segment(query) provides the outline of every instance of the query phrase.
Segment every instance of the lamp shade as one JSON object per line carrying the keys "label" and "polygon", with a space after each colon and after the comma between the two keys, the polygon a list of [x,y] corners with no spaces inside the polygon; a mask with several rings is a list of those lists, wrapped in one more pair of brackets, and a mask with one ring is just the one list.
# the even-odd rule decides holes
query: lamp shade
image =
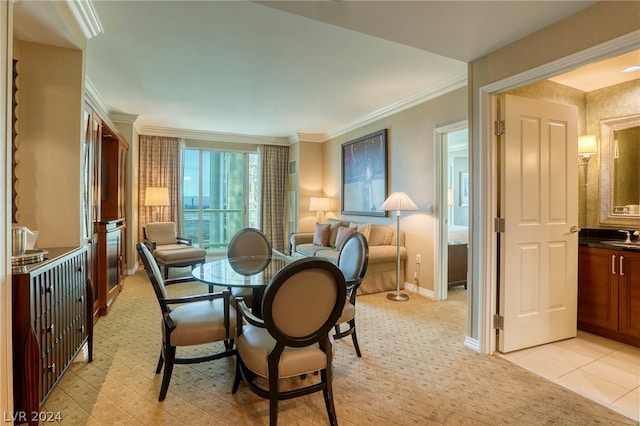
{"label": "lamp shade", "polygon": [[311,197],[310,200],[309,210],[312,211],[320,211],[325,212],[330,210],[330,200],[329,198],[319,197]]}
{"label": "lamp shade", "polygon": [[453,192],[451,187],[449,187],[447,191],[448,203],[449,206],[453,206],[454,204],[454,199]]}
{"label": "lamp shade", "polygon": [[169,195],[168,188],[160,187],[147,187],[145,194],[145,206],[169,206]]}
{"label": "lamp shade", "polygon": [[403,211],[418,210],[417,206],[405,192],[393,192],[383,203],[380,207],[381,210],[390,211],[390,210]]}
{"label": "lamp shade", "polygon": [[597,154],[597,148],[596,137],[593,135],[587,135],[583,136],[580,136],[578,142],[578,155],[592,155]]}

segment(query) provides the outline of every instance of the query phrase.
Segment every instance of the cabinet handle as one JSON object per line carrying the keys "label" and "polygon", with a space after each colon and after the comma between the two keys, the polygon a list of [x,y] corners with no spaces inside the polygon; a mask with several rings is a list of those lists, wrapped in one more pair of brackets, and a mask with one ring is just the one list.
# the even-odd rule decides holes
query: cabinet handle
{"label": "cabinet handle", "polygon": [[612,274],[615,275],[616,275],[616,255],[612,255],[612,264],[611,262]]}
{"label": "cabinet handle", "polygon": [[85,331],[85,326],[83,325],[81,326],[80,326],[78,330],[79,330],[80,333],[84,333]]}
{"label": "cabinet handle", "polygon": [[78,299],[79,304],[80,303],[84,303],[84,296],[80,296]]}
{"label": "cabinet handle", "polygon": [[47,370],[50,372],[55,373],[56,371],[56,365],[57,364],[53,363],[51,365],[47,367]]}
{"label": "cabinet handle", "polygon": [[623,271],[623,264],[624,256],[620,255],[619,264],[620,277],[625,275]]}
{"label": "cabinet handle", "polygon": [[46,326],[46,331],[49,333],[53,334],[55,331],[55,326],[56,325],[52,324],[47,327]]}

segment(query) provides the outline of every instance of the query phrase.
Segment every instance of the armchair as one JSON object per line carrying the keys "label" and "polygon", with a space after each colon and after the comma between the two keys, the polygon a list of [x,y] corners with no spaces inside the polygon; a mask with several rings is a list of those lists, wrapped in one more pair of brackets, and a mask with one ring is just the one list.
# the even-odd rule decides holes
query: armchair
{"label": "armchair", "polygon": [[191,239],[182,237],[177,235],[176,224],[173,222],[156,222],[147,224],[143,229],[144,244],[152,254],[159,266],[163,267],[165,280],[168,280],[168,271],[170,267],[180,267],[191,266],[192,268],[196,265],[205,263],[206,255],[206,250],[199,248],[193,247]]}

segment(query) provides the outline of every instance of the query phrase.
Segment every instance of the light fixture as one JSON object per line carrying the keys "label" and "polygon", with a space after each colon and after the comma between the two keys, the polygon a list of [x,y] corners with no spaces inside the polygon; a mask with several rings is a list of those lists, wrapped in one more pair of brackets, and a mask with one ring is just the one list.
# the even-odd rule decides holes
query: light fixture
{"label": "light fixture", "polygon": [[596,137],[593,135],[585,135],[579,137],[578,142],[578,154],[582,162],[581,164],[585,166],[585,186],[587,186],[588,178],[588,163],[592,156],[597,154],[597,146]]}
{"label": "light fixture", "polygon": [[451,187],[449,187],[447,191],[448,202],[448,206],[453,206],[454,204],[454,199],[453,192]]}
{"label": "light fixture", "polygon": [[316,211],[316,216],[317,222],[321,224],[324,223],[324,212],[329,211],[330,209],[330,199],[323,197],[311,197],[310,200],[309,211]]}
{"label": "light fixture", "polygon": [[165,206],[169,206],[170,204],[168,188],[162,187],[147,187],[145,193],[145,200],[144,205],[148,207],[155,207],[155,222],[159,221],[160,213],[160,207]]}
{"label": "light fixture", "polygon": [[406,301],[409,299],[409,295],[400,292],[400,211],[411,211],[418,210],[417,206],[405,192],[393,192],[383,203],[380,207],[380,210],[391,211],[396,210],[396,255],[397,259],[396,270],[396,289],[395,293],[388,293],[387,298],[394,301]]}

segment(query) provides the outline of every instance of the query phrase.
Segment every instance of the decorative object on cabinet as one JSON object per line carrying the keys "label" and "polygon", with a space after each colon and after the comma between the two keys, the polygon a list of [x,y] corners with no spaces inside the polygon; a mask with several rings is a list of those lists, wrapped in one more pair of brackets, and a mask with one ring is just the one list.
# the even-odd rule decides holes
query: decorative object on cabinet
{"label": "decorative object on cabinet", "polygon": [[604,249],[600,248],[580,246],[578,261],[578,328],[596,334],[632,345],[640,347],[640,254],[632,251]]}
{"label": "decorative object on cabinet", "polygon": [[[87,277],[87,248],[48,248],[48,260],[38,264],[14,267],[12,280],[13,290],[13,358],[14,412],[37,413],[50,392],[58,382],[69,365],[86,344],[88,348],[88,361],[92,363],[93,335],[92,304],[93,288]],[[32,424],[37,424],[37,418],[33,420]]]}
{"label": "decorative object on cabinet", "polygon": [[387,298],[394,301],[407,301],[409,298],[408,294],[400,293],[400,211],[411,211],[418,210],[417,206],[405,192],[393,192],[384,202],[380,207],[381,210],[396,210],[396,276],[396,289],[395,293],[388,293]]}
{"label": "decorative object on cabinet", "polygon": [[385,199],[387,192],[387,128],[346,143],[342,145],[342,215],[386,216],[388,214],[382,209],[377,207]]}
{"label": "decorative object on cabinet", "polygon": [[157,223],[160,219],[160,208],[165,206],[169,206],[170,202],[168,188],[164,187],[147,187],[145,193],[145,198],[144,205],[148,207],[155,207],[155,220]]}

